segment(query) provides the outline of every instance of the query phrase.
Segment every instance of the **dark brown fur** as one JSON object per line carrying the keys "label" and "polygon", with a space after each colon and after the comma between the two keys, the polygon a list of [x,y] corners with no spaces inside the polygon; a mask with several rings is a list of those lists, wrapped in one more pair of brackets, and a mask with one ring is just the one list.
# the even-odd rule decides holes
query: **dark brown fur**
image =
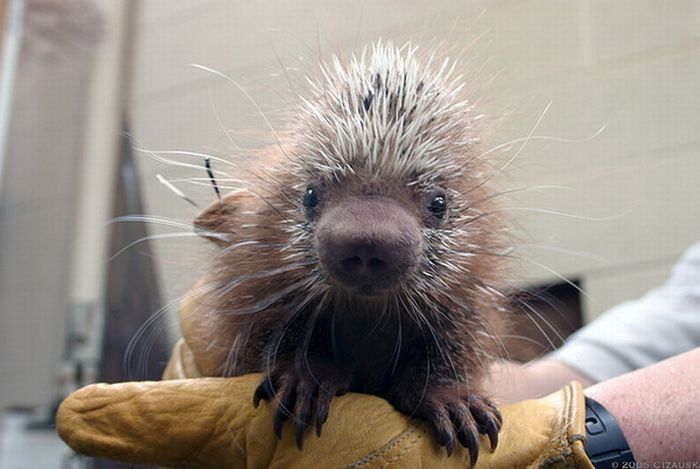
{"label": "dark brown fur", "polygon": [[[279,435],[284,421],[291,418],[295,422],[298,446],[302,445],[304,432],[314,418],[319,435],[332,397],[348,391],[368,393],[387,398],[399,411],[429,421],[439,442],[451,453],[455,440],[469,449],[472,464],[478,455],[479,434],[486,434],[494,448],[502,419],[478,385],[491,358],[498,354],[496,337],[505,302],[500,290],[501,225],[492,203],[495,196],[488,187],[487,164],[480,159],[478,146],[455,145],[443,149],[460,169],[442,175],[437,184],[449,191],[450,215],[439,221],[426,212],[426,188],[405,177],[385,177],[366,171],[359,164],[353,173],[334,178],[315,172],[314,166],[302,163],[305,134],[301,132],[266,153],[249,169],[253,175],[248,190],[231,194],[202,213],[195,222],[197,230],[221,246],[212,269],[199,292],[195,352],[210,358],[200,366],[207,375],[231,376],[261,371],[266,375],[254,397],[256,405],[262,399],[278,398],[274,429]],[[356,294],[337,284],[319,259],[317,228],[323,215],[351,200],[367,201],[381,198],[388,200],[414,219],[423,240],[413,270],[402,278],[400,287],[373,295]],[[324,187],[324,199],[317,212],[305,211],[302,203],[305,188],[311,181]],[[376,97],[356,112],[362,113],[378,102]],[[290,171],[290,161],[295,161],[306,171]],[[451,271],[444,262],[457,267]],[[465,136],[454,135],[455,142]]]}

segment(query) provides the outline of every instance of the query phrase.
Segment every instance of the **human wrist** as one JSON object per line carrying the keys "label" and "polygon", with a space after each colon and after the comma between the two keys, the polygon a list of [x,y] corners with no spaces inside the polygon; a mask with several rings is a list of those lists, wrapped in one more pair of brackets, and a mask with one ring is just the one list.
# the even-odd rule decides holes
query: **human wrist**
{"label": "human wrist", "polygon": [[585,390],[585,394],[603,405],[616,419],[638,463],[646,464],[661,463],[700,463],[700,448],[696,445],[700,435],[700,411],[697,406],[697,384],[700,380],[700,373],[698,365],[700,361],[700,347],[654,365],[598,384]]}
{"label": "human wrist", "polygon": [[585,414],[584,421],[586,437],[584,449],[587,456],[595,469],[627,467],[632,467],[635,463],[634,456],[624,435],[616,420],[604,406],[592,398],[585,396]]}
{"label": "human wrist", "polygon": [[634,414],[641,410],[633,395],[628,394],[626,390],[615,386],[611,386],[610,382],[604,382],[585,389],[584,393],[586,397],[593,400],[601,406],[612,416],[625,439],[629,447],[637,462],[645,461],[646,455],[644,451],[638,447],[638,436],[636,431],[638,423],[634,422]]}

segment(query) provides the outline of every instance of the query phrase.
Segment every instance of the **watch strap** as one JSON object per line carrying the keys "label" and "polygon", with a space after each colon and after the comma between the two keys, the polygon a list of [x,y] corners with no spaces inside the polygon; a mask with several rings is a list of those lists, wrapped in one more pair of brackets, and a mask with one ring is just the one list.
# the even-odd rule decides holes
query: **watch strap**
{"label": "watch strap", "polygon": [[587,439],[584,449],[595,469],[621,469],[632,466],[624,463],[635,463],[634,457],[620,428],[613,416],[598,402],[586,396],[585,401],[586,408],[585,423]]}

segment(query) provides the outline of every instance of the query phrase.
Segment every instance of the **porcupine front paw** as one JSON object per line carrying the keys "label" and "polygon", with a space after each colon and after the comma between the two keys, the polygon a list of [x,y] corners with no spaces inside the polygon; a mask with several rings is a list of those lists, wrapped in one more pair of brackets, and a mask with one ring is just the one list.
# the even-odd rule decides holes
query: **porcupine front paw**
{"label": "porcupine front paw", "polygon": [[351,382],[351,374],[332,364],[320,361],[313,361],[297,366],[293,361],[278,363],[272,371],[263,378],[254,394],[253,403],[256,408],[262,399],[272,401],[276,407],[273,423],[274,433],[280,440],[282,432],[282,426],[285,420],[290,419],[294,421],[297,448],[302,449],[305,429],[312,423],[312,414],[315,409],[315,422],[316,434],[320,437],[322,427],[328,417],[330,403],[333,397],[343,395],[349,390]]}
{"label": "porcupine front paw", "polygon": [[463,386],[456,385],[423,388],[416,390],[405,390],[397,392],[392,400],[397,409],[409,415],[426,420],[431,426],[438,443],[446,448],[448,456],[452,455],[455,439],[463,446],[469,450],[471,466],[475,465],[478,456],[480,445],[480,434],[487,435],[490,441],[491,451],[495,449],[498,443],[498,435],[503,422],[501,414],[493,403],[488,399],[478,394],[464,392]]}

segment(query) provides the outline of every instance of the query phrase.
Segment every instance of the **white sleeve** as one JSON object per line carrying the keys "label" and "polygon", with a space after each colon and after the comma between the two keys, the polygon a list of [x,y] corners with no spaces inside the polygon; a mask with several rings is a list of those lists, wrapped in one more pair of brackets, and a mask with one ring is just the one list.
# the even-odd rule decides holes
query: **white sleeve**
{"label": "white sleeve", "polygon": [[664,285],[651,291],[640,299],[623,303],[609,310],[600,317],[571,336],[560,349],[548,356],[565,363],[595,381],[602,381],[649,365],[700,346],[700,244],[696,244],[687,251],[676,265],[670,278]]}

